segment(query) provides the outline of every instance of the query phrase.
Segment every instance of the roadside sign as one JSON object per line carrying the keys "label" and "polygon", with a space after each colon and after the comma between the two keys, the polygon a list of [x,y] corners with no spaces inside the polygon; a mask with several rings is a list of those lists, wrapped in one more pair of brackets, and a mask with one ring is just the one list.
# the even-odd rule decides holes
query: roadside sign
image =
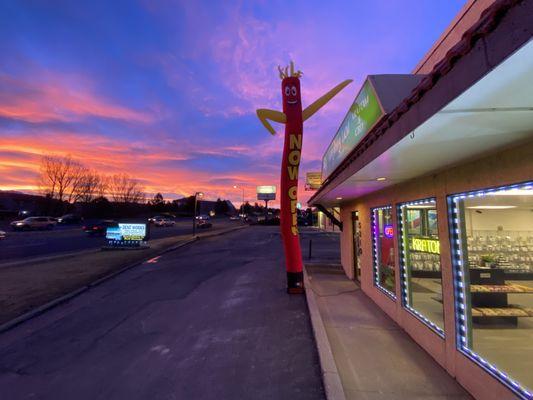
{"label": "roadside sign", "polygon": [[106,231],[106,238],[110,246],[119,247],[136,247],[141,245],[141,243],[147,241],[147,224],[143,223],[120,223],[116,226],[108,227]]}
{"label": "roadside sign", "polygon": [[305,191],[314,191],[319,189],[321,185],[321,172],[307,172],[306,174],[306,178]]}
{"label": "roadside sign", "polygon": [[260,200],[275,200],[276,198],[276,186],[257,186],[257,199]]}

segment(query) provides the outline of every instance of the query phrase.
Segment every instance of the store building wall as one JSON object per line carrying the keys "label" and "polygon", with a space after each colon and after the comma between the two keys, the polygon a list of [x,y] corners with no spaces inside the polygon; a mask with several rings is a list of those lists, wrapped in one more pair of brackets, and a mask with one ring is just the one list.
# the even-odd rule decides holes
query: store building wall
{"label": "store building wall", "polygon": [[[456,349],[455,339],[454,292],[449,238],[447,206],[447,195],[462,192],[527,181],[533,177],[533,140],[518,146],[427,176],[396,185],[350,202],[342,203],[341,214],[344,229],[341,235],[341,261],[346,274],[353,279],[353,248],[351,216],[352,211],[359,211],[362,231],[361,243],[363,251],[362,256],[361,289],[392,318],[444,368],[478,399],[509,399],[516,398],[513,393],[479,366],[471,361]],[[396,301],[374,286],[371,226],[371,208],[390,205],[395,209],[393,223],[396,231],[396,204],[435,196],[437,203],[442,277],[445,335],[444,339],[402,307],[400,296],[400,269],[396,250],[395,270]],[[398,235],[394,234],[395,249],[398,250]]]}

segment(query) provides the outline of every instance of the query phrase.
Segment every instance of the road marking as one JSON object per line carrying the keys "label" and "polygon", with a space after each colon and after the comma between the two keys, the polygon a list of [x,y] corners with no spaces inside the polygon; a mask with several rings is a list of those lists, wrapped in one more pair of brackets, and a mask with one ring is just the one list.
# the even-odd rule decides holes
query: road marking
{"label": "road marking", "polygon": [[158,256],[153,258],[152,258],[144,262],[146,263],[143,264],[153,264],[158,262],[161,257],[162,256]]}

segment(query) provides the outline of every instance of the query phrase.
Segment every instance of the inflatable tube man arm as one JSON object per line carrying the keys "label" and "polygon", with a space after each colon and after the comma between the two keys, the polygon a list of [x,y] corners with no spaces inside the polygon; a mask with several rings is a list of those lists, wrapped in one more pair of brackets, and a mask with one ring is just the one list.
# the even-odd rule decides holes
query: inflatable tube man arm
{"label": "inflatable tube man arm", "polygon": [[280,123],[286,123],[286,115],[282,112],[277,111],[268,109],[258,109],[257,114],[261,122],[272,135],[275,135],[276,132],[267,120],[268,119]]}
{"label": "inflatable tube man arm", "polygon": [[354,80],[346,80],[341,83],[329,91],[303,110],[302,115],[304,122],[308,119],[327,103],[345,87]]}

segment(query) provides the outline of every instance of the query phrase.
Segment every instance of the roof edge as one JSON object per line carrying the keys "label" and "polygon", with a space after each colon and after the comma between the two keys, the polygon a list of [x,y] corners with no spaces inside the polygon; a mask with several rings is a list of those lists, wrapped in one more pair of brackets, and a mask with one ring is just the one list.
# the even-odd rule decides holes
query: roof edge
{"label": "roof edge", "polygon": [[422,99],[426,93],[432,89],[440,79],[447,75],[458,61],[472,50],[477,42],[494,31],[506,14],[524,0],[498,0],[489,7],[483,11],[479,20],[463,34],[460,41],[449,50],[443,60],[437,63],[431,72],[423,78],[420,82],[412,91],[391,113],[384,116],[368,133],[326,179],[319,190],[308,200],[308,205],[313,205],[317,197],[321,195],[324,191],[348,166],[382,136],[405,113]]}

